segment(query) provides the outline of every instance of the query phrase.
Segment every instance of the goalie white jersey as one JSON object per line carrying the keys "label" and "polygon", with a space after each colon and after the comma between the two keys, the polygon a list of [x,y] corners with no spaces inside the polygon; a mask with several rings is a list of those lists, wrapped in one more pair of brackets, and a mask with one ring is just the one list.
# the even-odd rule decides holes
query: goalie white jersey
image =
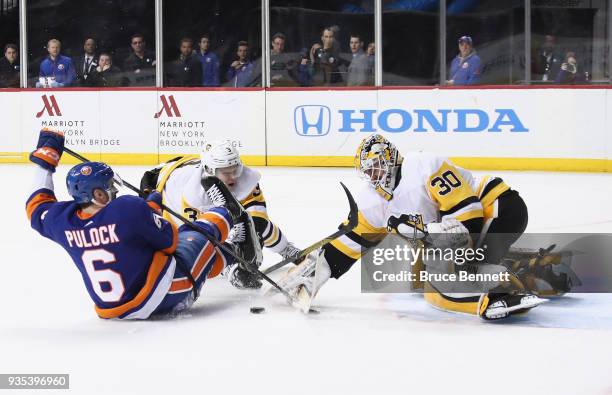
{"label": "goalie white jersey", "polygon": [[358,195],[357,202],[359,209],[359,225],[350,233],[332,242],[333,246],[349,257],[356,260],[361,256],[362,247],[369,247],[381,240],[387,233],[387,224],[391,217],[399,217],[403,214],[421,214],[425,223],[438,222],[447,217],[452,217],[464,223],[474,220],[481,220],[483,216],[483,207],[475,189],[481,184],[469,172],[452,164],[447,158],[437,157],[427,153],[409,153],[402,162],[399,182],[393,191],[393,197],[388,201],[368,184]]}

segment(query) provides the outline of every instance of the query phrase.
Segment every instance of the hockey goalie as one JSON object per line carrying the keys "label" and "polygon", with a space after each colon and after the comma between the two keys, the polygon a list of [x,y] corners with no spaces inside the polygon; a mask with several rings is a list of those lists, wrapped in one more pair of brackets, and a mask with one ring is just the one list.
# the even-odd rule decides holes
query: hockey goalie
{"label": "hockey goalie", "polygon": [[[546,301],[532,292],[528,292],[513,270],[520,264],[520,257],[510,261],[504,258],[512,245],[524,232],[528,220],[527,207],[517,191],[510,188],[501,178],[486,176],[478,179],[468,171],[454,165],[449,159],[425,153],[409,153],[404,157],[398,151],[395,145],[377,133],[364,139],[358,147],[355,158],[355,167],[368,184],[356,198],[359,208],[358,225],[350,232],[308,255],[306,260],[288,272],[278,283],[295,298],[293,303],[306,312],[320,288],[331,278],[339,279],[369,249],[377,245],[391,232],[427,246],[453,249],[487,245],[486,253],[483,262],[458,267],[452,262],[418,261],[431,272],[468,270],[474,273],[506,272],[510,281],[484,284],[474,282],[471,292],[449,292],[432,281],[423,283],[425,300],[437,308],[448,311],[473,314],[487,320],[504,318],[514,314],[524,313]],[[494,237],[500,233],[505,237]]]}

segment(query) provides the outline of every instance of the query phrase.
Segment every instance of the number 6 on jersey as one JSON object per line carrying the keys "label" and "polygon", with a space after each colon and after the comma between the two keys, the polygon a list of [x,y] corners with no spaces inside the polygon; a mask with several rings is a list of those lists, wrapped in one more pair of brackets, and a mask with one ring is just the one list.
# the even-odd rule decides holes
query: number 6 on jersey
{"label": "number 6 on jersey", "polygon": [[[94,262],[101,262],[105,264],[113,264],[116,260],[114,254],[104,249],[86,250],[82,255],[82,260],[87,273],[90,279],[93,290],[100,298],[103,302],[115,302],[120,301],[125,289],[121,275],[111,269],[106,269],[96,270],[94,266]],[[109,290],[103,290],[102,283],[108,283]]]}

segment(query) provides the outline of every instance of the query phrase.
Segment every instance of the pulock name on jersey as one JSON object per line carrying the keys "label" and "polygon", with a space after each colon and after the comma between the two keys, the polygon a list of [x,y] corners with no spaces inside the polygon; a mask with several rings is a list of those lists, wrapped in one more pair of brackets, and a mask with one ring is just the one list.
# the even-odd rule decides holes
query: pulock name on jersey
{"label": "pulock name on jersey", "polygon": [[115,231],[116,224],[111,224],[85,230],[71,230],[65,231],[65,236],[70,247],[75,246],[81,248],[95,247],[96,246],[117,243],[120,241]]}

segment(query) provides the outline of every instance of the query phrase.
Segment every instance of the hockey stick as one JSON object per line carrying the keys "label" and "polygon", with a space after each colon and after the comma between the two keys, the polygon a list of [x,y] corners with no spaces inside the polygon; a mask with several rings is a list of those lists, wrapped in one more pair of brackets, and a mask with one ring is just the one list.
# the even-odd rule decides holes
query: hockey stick
{"label": "hockey stick", "polygon": [[339,237],[348,233],[356,227],[358,223],[358,207],[352,195],[346,186],[341,181],[340,183],[345,192],[349,202],[350,210],[347,223],[340,226],[339,230],[332,234],[316,242],[302,250],[301,250],[297,256],[287,258],[269,267],[263,271],[264,274],[268,274],[282,267],[291,262],[304,258],[311,252]]}
{"label": "hockey stick", "polygon": [[[222,243],[211,236],[203,230],[174,211],[170,208],[162,204],[161,203],[161,208],[181,221],[192,230],[202,234],[214,245],[230,255],[237,261],[241,263],[251,271],[258,275],[270,284],[285,296],[293,301],[295,299],[274,281],[257,268],[236,254]],[[64,151],[74,157],[84,162],[91,162],[87,158],[64,146]],[[141,197],[144,197],[143,191],[122,179],[123,184],[129,189],[136,193]]]}

